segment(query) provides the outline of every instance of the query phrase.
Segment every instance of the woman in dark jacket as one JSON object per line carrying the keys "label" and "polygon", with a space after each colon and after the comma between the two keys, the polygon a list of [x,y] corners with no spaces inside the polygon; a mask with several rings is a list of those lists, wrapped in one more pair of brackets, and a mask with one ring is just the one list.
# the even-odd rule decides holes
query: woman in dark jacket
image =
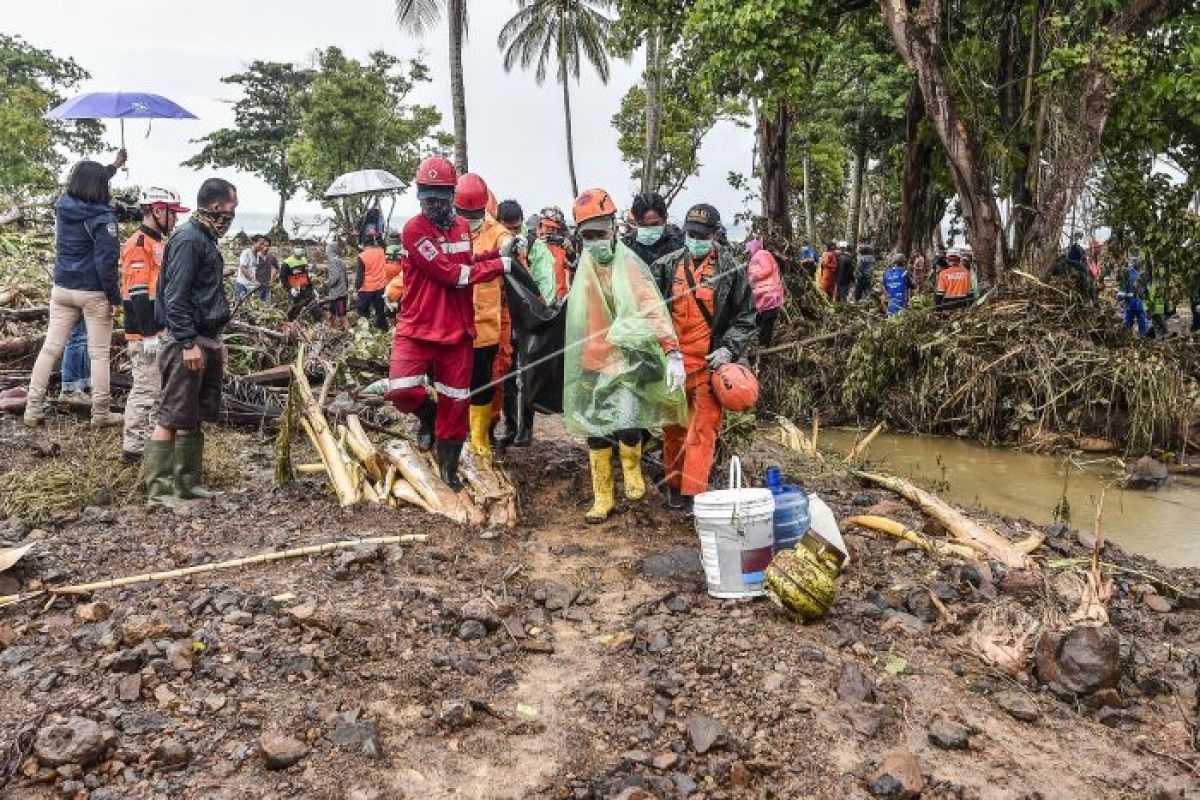
{"label": "woman in dark jacket", "polygon": [[54,280],[50,301],[48,331],[33,370],[24,420],[26,425],[37,426],[43,421],[43,404],[49,379],[55,363],[62,354],[76,320],[82,315],[86,326],[92,378],[92,425],[115,426],[122,424],[123,417],[110,411],[110,370],[109,359],[114,307],[120,307],[119,274],[119,248],[115,218],[110,208],[109,180],[112,169],[93,161],[81,161],[72,169],[65,192],[56,203],[56,250]]}

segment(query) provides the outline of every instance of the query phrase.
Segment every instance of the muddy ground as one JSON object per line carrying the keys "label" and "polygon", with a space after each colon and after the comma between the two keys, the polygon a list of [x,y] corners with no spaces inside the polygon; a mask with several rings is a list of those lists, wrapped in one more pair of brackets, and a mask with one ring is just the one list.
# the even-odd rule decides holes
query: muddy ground
{"label": "muddy ground", "polygon": [[[221,496],[180,516],[99,504],[0,524],[0,543],[39,542],[33,553],[5,575],[27,589],[170,568],[330,540],[408,533],[428,533],[427,543],[352,551],[0,609],[0,798],[426,798],[869,797],[1044,798],[1192,798],[1200,788],[1195,732],[1200,573],[1166,569],[1107,547],[1105,560],[1153,577],[1119,573],[1110,612],[1121,642],[1119,684],[1084,697],[1043,685],[1032,669],[1012,678],[981,661],[963,635],[974,618],[1014,604],[1036,614],[1071,610],[1045,561],[1043,578],[1031,581],[932,558],[882,535],[847,533],[853,559],[828,618],[811,626],[789,622],[764,601],[716,601],[706,595],[689,518],[660,508],[655,494],[597,527],[581,524],[590,493],[584,450],[558,436],[550,422],[530,450],[512,450],[503,459],[519,486],[523,522],[514,532],[467,530],[415,511],[340,510],[316,476],[286,490],[273,489],[271,444],[250,433],[232,438],[244,465]],[[818,490],[841,517],[869,509],[923,527],[921,514],[882,491],[863,488],[837,469],[792,463],[788,471]],[[5,471],[27,469],[58,443],[66,459],[79,441],[79,422],[58,419],[31,433],[0,419]],[[1047,560],[1084,555],[1086,536],[1056,527],[1039,554]],[[1033,526],[999,520],[1016,537]]]}

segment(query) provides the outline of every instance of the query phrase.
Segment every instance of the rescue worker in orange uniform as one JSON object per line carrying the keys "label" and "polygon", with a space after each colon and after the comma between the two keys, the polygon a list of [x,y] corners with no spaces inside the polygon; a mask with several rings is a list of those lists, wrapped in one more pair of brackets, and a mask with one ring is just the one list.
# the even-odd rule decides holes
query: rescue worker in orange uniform
{"label": "rescue worker in orange uniform", "polygon": [[947,266],[940,270],[937,277],[934,299],[935,308],[946,310],[965,308],[973,304],[975,296],[971,271],[963,265],[960,253],[952,250],[947,259]]}
{"label": "rescue worker in orange uniform", "polygon": [[161,326],[155,319],[154,309],[158,280],[167,238],[176,225],[177,214],[190,211],[180,204],[178,194],[170,189],[150,187],[142,191],[139,202],[143,215],[141,226],[125,241],[121,251],[120,280],[127,352],[131,365],[132,383],[126,403],[123,427],[122,460],[126,463],[141,462],[145,444],[154,429],[161,384],[157,356],[161,342]]}
{"label": "rescue worker in orange uniform", "polygon": [[584,518],[589,524],[605,521],[615,508],[613,449],[618,447],[627,500],[640,501],[646,493],[641,464],[643,430],[657,431],[665,424],[678,424],[687,419],[684,360],[671,321],[649,268],[617,236],[616,207],[607,191],[592,188],[575,200],[574,215],[582,248],[566,306],[564,362],[563,423],[568,433],[587,437],[594,501]]}
{"label": "rescue worker in orange uniform", "polygon": [[558,207],[548,207],[541,210],[536,233],[537,238],[544,242],[554,258],[555,296],[560,300],[566,297],[570,289],[573,267],[574,255],[567,235],[566,222],[563,212]]}
{"label": "rescue worker in orange uniform", "polygon": [[835,298],[837,283],[838,259],[838,253],[834,243],[827,243],[825,251],[821,258],[819,270],[819,278],[821,290],[831,302]]}
{"label": "rescue worker in orange uniform", "polygon": [[687,374],[686,389],[689,410],[687,426],[671,425],[663,427],[667,501],[672,507],[689,508],[694,496],[707,491],[723,411],[712,389],[711,373],[724,365],[741,359],[758,330],[752,292],[746,270],[736,262],[729,248],[718,246],[715,240],[720,228],[720,214],[712,205],[698,204],[689,209],[684,223],[685,247],[661,258],[650,267],[663,296],[667,301]]}
{"label": "rescue worker in orange uniform", "polygon": [[[496,258],[478,259],[473,256],[471,230],[466,220],[455,213],[453,202],[458,177],[452,164],[443,157],[429,157],[419,165],[415,179],[422,212],[406,222],[401,239],[409,257],[404,274],[404,295],[397,323],[389,373],[389,387],[385,396],[401,412],[415,414],[419,421],[418,446],[427,449],[433,446],[441,477],[452,490],[460,491],[464,488],[457,469],[467,432],[474,335],[473,286],[493,281],[512,268],[507,252]],[[430,373],[437,396],[436,402],[427,394],[426,375]]]}
{"label": "rescue worker in orange uniform", "polygon": [[[473,364],[470,385],[471,392],[470,415],[470,449],[476,455],[491,455],[490,437],[497,380],[496,371],[498,356],[505,336],[511,337],[511,327],[504,326],[503,287],[499,281],[476,284],[473,291],[475,334]],[[458,179],[454,200],[456,212],[466,220],[470,229],[472,250],[477,261],[498,257],[503,246],[517,239],[487,211],[491,195],[484,180],[475,173],[466,173]],[[501,372],[498,379],[502,382],[505,372]]]}
{"label": "rescue worker in orange uniform", "polygon": [[386,330],[388,326],[384,298],[384,291],[388,282],[385,266],[386,254],[382,245],[382,238],[377,234],[370,234],[365,240],[365,246],[357,258],[355,287],[357,294],[356,310],[360,318],[373,318],[372,323],[377,330]]}
{"label": "rescue worker in orange uniform", "polygon": [[291,299],[292,303],[287,313],[287,321],[294,322],[307,311],[309,315],[319,319],[320,312],[309,269],[309,264],[304,246],[295,246],[290,256],[282,261],[280,272],[280,282]]}

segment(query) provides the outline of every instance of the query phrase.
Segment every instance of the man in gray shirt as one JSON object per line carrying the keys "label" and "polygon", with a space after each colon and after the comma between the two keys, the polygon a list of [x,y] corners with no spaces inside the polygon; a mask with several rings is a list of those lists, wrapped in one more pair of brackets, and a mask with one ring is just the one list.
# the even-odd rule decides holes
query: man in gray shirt
{"label": "man in gray shirt", "polygon": [[347,312],[348,280],[346,266],[342,254],[344,246],[339,239],[335,239],[326,244],[326,296],[331,324],[346,331],[349,327]]}

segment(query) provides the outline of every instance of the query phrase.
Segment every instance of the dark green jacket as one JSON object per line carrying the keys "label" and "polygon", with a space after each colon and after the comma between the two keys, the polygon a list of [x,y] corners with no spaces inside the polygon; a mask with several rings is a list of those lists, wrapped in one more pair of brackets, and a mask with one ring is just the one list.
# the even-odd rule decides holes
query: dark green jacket
{"label": "dark green jacket", "polygon": [[[714,316],[712,341],[710,353],[722,347],[729,348],[735,361],[745,355],[757,331],[756,313],[746,268],[735,260],[729,248],[720,247],[714,271]],[[670,303],[675,278],[680,263],[684,258],[691,264],[692,258],[688,250],[684,248],[675,251],[654,262],[650,268],[662,296]],[[688,296],[680,298],[678,302],[695,302]]]}

